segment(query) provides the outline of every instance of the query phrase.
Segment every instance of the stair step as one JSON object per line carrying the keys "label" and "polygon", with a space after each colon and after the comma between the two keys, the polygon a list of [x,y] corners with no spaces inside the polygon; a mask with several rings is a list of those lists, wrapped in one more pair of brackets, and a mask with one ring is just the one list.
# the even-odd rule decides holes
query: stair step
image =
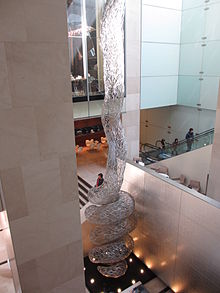
{"label": "stair step", "polygon": [[83,206],[85,206],[87,203],[83,198],[79,197],[80,204]]}
{"label": "stair step", "polygon": [[78,184],[79,189],[87,194],[89,190],[86,186],[85,188],[85,185],[82,185],[79,181]]}
{"label": "stair step", "polygon": [[78,175],[78,181],[82,184],[83,183],[88,189],[92,188],[92,185],[88,183],[88,182]]}
{"label": "stair step", "polygon": [[79,196],[81,196],[87,203],[89,201],[88,198],[87,194],[80,190],[79,191]]}

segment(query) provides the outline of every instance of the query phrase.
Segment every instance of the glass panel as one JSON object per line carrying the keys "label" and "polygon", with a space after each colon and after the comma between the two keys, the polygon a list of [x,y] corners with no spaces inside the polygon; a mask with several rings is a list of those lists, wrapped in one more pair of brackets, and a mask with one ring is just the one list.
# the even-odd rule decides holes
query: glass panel
{"label": "glass panel", "polygon": [[203,48],[200,43],[196,43],[198,44],[187,44],[181,45],[180,54],[180,65],[179,74],[182,75],[198,75],[201,70],[202,59],[203,49],[202,51]]}
{"label": "glass panel", "polygon": [[103,69],[103,60],[100,45],[100,31],[101,19],[103,11],[105,1],[101,0],[100,1],[96,0],[86,0],[86,9],[87,25],[89,29],[87,39],[88,64],[88,72],[89,94],[91,97],[95,97],[100,96],[104,97],[104,92]]}
{"label": "glass panel", "polygon": [[179,11],[167,9],[158,9],[157,7],[149,6],[143,6],[142,11],[143,16],[142,19],[142,41],[158,42],[173,43],[180,43],[180,34],[181,16],[181,12]]}
{"label": "glass panel", "polygon": [[182,18],[181,39],[181,43],[185,43],[196,42],[201,41],[203,36],[204,36],[205,24],[205,11],[203,7],[202,8],[198,8],[187,10],[182,12]]}
{"label": "glass panel", "polygon": [[199,76],[179,76],[178,93],[178,104],[187,106],[191,106],[196,107],[197,105],[200,101],[200,89],[201,81],[199,80]]}
{"label": "glass panel", "polygon": [[165,0],[167,1],[161,0],[142,0],[142,4],[157,6],[162,7],[176,9],[181,10],[182,6],[182,0]]}
{"label": "glass panel", "polygon": [[196,7],[204,5],[204,0],[183,0],[183,9],[187,9]]}
{"label": "glass panel", "polygon": [[219,18],[220,12],[220,3],[218,3],[209,6],[209,10],[206,11],[207,16],[206,27],[206,34],[205,34],[208,40],[220,40],[220,16]]}
{"label": "glass panel", "polygon": [[167,76],[169,77],[163,76],[165,77],[143,77],[141,80],[141,109],[159,107],[176,104],[176,100],[178,81],[178,76]]}
{"label": "glass panel", "polygon": [[166,75],[164,76],[171,75],[178,75],[178,71],[179,63],[178,65],[179,55],[179,45],[169,44],[161,44],[143,43],[142,46],[142,76],[157,76]]}
{"label": "glass panel", "polygon": [[85,102],[79,102],[73,103],[73,113],[74,117],[72,118],[76,119],[81,118],[85,118],[89,116],[89,109],[88,111],[89,102],[87,101]]}
{"label": "glass panel", "polygon": [[89,115],[90,117],[97,116],[101,116],[102,110],[103,100],[96,100],[94,101],[90,101],[89,104]]}
{"label": "glass panel", "polygon": [[220,76],[220,41],[211,41],[213,42],[208,42],[204,48],[204,52],[203,69],[205,75],[214,76]]}
{"label": "glass panel", "polygon": [[201,90],[200,99],[201,107],[204,108],[214,110],[216,110],[217,104],[218,95],[219,83],[219,77],[204,77],[202,82],[201,83]]}
{"label": "glass panel", "polygon": [[179,143],[175,145],[168,145],[163,149],[155,149],[153,150],[145,148],[147,147],[142,146],[142,150],[141,154],[140,154],[143,160],[143,161],[146,165],[152,163],[152,159],[158,161],[171,158],[173,156],[179,155],[191,150],[191,151],[209,145],[213,143],[214,133],[214,129],[210,129],[210,130],[204,132],[198,135],[195,135],[193,140],[187,142],[187,140],[185,139],[181,141],[177,142]]}
{"label": "glass panel", "polygon": [[68,32],[69,51],[71,68],[71,74],[72,92],[73,98],[86,97],[87,95],[87,91],[86,68],[85,64],[86,60],[85,61],[86,56],[84,56],[85,53],[83,49],[83,35],[81,7],[81,0],[77,0],[75,1],[69,2],[67,10]]}

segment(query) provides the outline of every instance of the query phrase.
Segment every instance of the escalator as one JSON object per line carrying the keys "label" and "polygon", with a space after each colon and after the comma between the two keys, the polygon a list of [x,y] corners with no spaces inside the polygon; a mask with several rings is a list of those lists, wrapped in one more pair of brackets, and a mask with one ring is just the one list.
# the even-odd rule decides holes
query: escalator
{"label": "escalator", "polygon": [[[177,145],[173,146],[172,144],[166,144],[165,148],[161,149],[160,147],[147,143],[141,146],[140,155],[144,164],[147,165],[163,160],[171,158],[175,156],[180,155],[187,152],[187,140],[185,139],[180,141],[179,141]],[[191,151],[204,147],[213,143],[214,135],[214,128],[213,128],[211,129],[210,129],[195,135],[192,144]]]}

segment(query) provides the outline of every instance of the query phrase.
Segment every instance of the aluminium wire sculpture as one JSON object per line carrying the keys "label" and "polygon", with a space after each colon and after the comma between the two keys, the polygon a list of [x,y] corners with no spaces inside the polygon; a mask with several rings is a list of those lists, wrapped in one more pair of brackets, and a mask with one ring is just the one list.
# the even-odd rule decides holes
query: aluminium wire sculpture
{"label": "aluminium wire sculpture", "polygon": [[125,260],[133,250],[134,244],[132,237],[128,234],[136,227],[136,219],[134,213],[135,206],[133,198],[126,192],[121,190],[126,162],[127,148],[124,132],[121,122],[120,116],[124,100],[124,43],[123,39],[124,35],[124,22],[125,0],[107,0],[104,11],[101,28],[101,45],[103,50],[104,68],[105,97],[102,112],[102,122],[108,142],[109,148],[107,166],[104,183],[98,187],[90,188],[88,195],[89,201],[93,204],[86,209],[85,214],[88,221],[97,225],[90,233],[90,240],[97,246],[89,252],[89,258],[91,262],[100,264],[97,269],[103,276],[117,278],[125,274],[127,269],[127,264]]}

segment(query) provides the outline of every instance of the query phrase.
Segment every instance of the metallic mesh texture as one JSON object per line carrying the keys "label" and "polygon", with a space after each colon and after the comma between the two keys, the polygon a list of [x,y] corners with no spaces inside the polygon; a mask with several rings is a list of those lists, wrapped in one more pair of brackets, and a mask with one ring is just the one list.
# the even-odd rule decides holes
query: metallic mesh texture
{"label": "metallic mesh texture", "polygon": [[103,264],[106,266],[98,266],[98,271],[104,276],[113,278],[117,278],[125,274],[127,269],[127,264],[125,260],[133,250],[134,243],[131,237],[128,233],[134,229],[136,224],[134,213],[135,205],[133,198],[126,192],[120,191],[123,181],[124,172],[126,163],[127,147],[123,128],[121,122],[120,116],[124,100],[124,39],[124,20],[125,0],[107,0],[103,16],[101,28],[101,45],[103,50],[104,70],[105,96],[102,112],[102,122],[109,146],[107,165],[104,183],[100,186],[91,188],[88,194],[89,201],[94,204],[86,208],[85,215],[87,220],[92,223],[98,225],[90,234],[91,241],[98,246],[92,249],[89,253],[90,262]]}
{"label": "metallic mesh texture", "polygon": [[92,205],[88,207],[85,211],[85,215],[87,220],[93,224],[102,225],[116,224],[127,218],[133,213],[135,204],[133,198],[127,193],[123,191],[119,191],[119,200],[115,202],[111,203],[107,205],[98,206]]}
{"label": "metallic mesh texture", "polygon": [[136,220],[135,213],[128,218],[115,225],[101,226],[97,226],[96,228],[91,231],[90,238],[93,244],[97,245],[101,245],[112,242],[120,238],[134,230],[136,226]]}
{"label": "metallic mesh texture", "polygon": [[102,266],[98,266],[97,268],[100,273],[104,276],[106,277],[117,278],[117,276],[123,276],[126,272],[128,267],[126,261],[122,261],[114,265],[106,267]]}
{"label": "metallic mesh texture", "polygon": [[123,260],[128,257],[131,253],[134,247],[134,243],[132,238],[129,234],[123,238],[122,239],[115,242],[98,247],[97,247],[93,249],[89,252],[89,258],[93,263],[110,264],[119,262]]}

